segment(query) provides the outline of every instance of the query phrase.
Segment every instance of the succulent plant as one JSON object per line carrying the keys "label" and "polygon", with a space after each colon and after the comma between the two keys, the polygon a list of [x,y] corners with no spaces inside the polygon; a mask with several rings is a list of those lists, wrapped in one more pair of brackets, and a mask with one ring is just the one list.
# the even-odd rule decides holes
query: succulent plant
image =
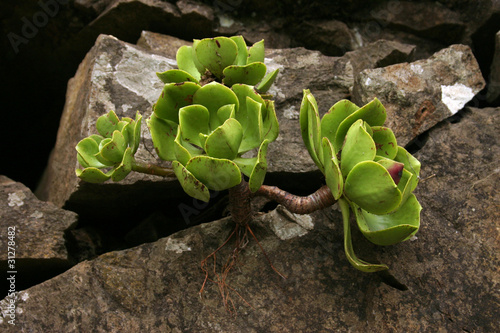
{"label": "succulent plant", "polygon": [[300,111],[300,123],[303,140],[314,162],[323,173],[334,198],[339,201],[344,217],[345,243],[346,252],[350,262],[358,269],[370,272],[388,268],[384,265],[372,265],[358,259],[353,253],[348,222],[350,210],[354,211],[358,227],[368,240],[378,245],[391,245],[408,239],[417,232],[419,227],[421,207],[412,191],[417,187],[420,168],[420,163],[402,147],[398,146],[394,133],[388,128],[383,126],[386,119],[386,110],[377,98],[360,108],[348,100],[340,100],[320,119],[316,101],[309,90],[305,90]]}
{"label": "succulent plant", "polygon": [[[138,162],[134,157],[140,142],[142,116],[137,111],[135,119],[124,117],[119,119],[113,110],[96,121],[97,133],[82,140],[76,146],[78,162],[84,167],[76,170],[77,176],[87,182],[98,183],[109,180],[120,181],[133,171],[162,175],[175,175],[187,194],[202,201],[210,201],[210,190],[229,190],[231,214],[237,225],[245,228],[255,237],[247,224],[251,218],[250,196],[262,195],[283,204],[292,212],[302,214],[329,206],[338,201],[342,212],[344,231],[344,246],[348,260],[359,270],[370,272],[389,268],[382,264],[370,264],[356,257],[352,244],[349,217],[353,211],[358,227],[367,239],[378,245],[391,245],[408,239],[419,230],[421,207],[413,193],[419,180],[420,163],[402,147],[398,146],[393,132],[383,125],[386,119],[385,109],[377,98],[360,108],[348,100],[339,101],[320,119],[316,101],[309,90],[305,90],[300,109],[300,124],[303,140],[311,157],[325,177],[326,185],[307,197],[295,196],[274,186],[263,185],[267,167],[266,155],[269,143],[277,139],[279,128],[273,101],[268,99],[266,93],[277,76],[278,70],[268,72],[264,62],[264,42],[260,41],[248,48],[242,36],[195,39],[193,45],[180,47],[176,56],[178,68],[156,74],[165,84],[147,122],[155,149],[160,159],[171,161],[172,169]],[[248,177],[248,184],[243,176]]]}
{"label": "succulent plant", "polygon": [[[241,182],[241,172],[249,177],[250,190],[255,191],[262,185],[267,168],[266,155],[268,143],[275,140],[278,135],[279,128],[273,102],[262,98],[251,86],[239,83],[229,88],[217,82],[212,82],[203,86],[190,82],[166,84],[160,97],[154,108],[154,113],[148,121],[155,147],[160,158],[171,161],[175,173],[187,194],[204,201],[209,201],[209,190],[222,190],[230,188]],[[258,149],[256,157],[246,158],[241,156],[252,149]]]}
{"label": "succulent plant", "polygon": [[[222,190],[230,188],[240,183],[242,173],[249,177],[250,190],[254,192],[262,185],[267,168],[266,153],[269,142],[274,141],[278,135],[279,128],[273,102],[262,98],[259,92],[265,93],[276,76],[278,70],[271,72],[265,79],[266,67],[264,63],[264,41],[256,42],[248,51],[245,42],[241,36],[230,37],[220,37],[195,40],[192,46],[184,46],[179,49],[176,56],[179,68],[157,74],[166,83],[160,96],[154,107],[154,113],[148,121],[155,147],[160,158],[171,161],[175,173],[186,193],[200,200],[208,201],[210,197],[208,190]],[[252,149],[258,149],[256,157],[246,158],[241,156]],[[257,88],[252,85],[262,82]]]}
{"label": "succulent plant", "polygon": [[161,73],[157,73],[158,77],[165,83],[169,83],[192,82],[203,85],[212,77],[219,82],[229,87],[237,83],[245,84],[254,86],[259,93],[266,93],[274,81],[278,73],[278,69],[271,72],[266,76],[266,66],[264,63],[264,41],[262,40],[254,44],[248,49],[245,41],[242,36],[234,36],[232,37],[222,37],[208,38],[200,40],[195,39],[192,46],[184,46],[180,47],[176,55],[178,69],[171,70]]}
{"label": "succulent plant", "polygon": [[80,141],[76,147],[78,161],[85,169],[77,169],[76,173],[81,179],[91,183],[101,183],[111,178],[114,181],[119,181],[125,178],[132,170],[134,163],[134,155],[138,149],[140,138],[140,132],[142,116],[137,111],[135,120],[125,117],[120,120],[113,110],[97,119],[96,126],[97,130],[99,134],[92,135]]}

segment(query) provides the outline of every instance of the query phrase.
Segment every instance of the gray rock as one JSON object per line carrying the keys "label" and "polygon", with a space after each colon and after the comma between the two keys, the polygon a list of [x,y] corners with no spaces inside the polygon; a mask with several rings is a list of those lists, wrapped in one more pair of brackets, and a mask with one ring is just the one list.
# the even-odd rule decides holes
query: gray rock
{"label": "gray rock", "polygon": [[496,103],[500,102],[500,31],[496,33],[495,40],[495,50],[491,66],[489,80],[487,90],[486,98],[488,103]]}
{"label": "gray rock", "polygon": [[[461,113],[463,117],[452,122],[444,122],[432,129],[424,149],[416,154],[422,163],[421,182],[415,193],[423,206],[421,231],[411,240],[394,246],[378,247],[371,245],[353,229],[355,249],[359,257],[372,262],[380,261],[389,264],[392,273],[408,290],[397,290],[382,282],[390,283],[390,276],[358,272],[348,264],[343,252],[341,218],[339,212],[330,208],[310,215],[298,216],[279,210],[257,217],[250,225],[275,268],[288,278],[283,280],[273,271],[253,238],[239,255],[239,262],[228,275],[230,306],[238,312],[234,317],[225,310],[218,285],[207,281],[201,298],[199,294],[205,277],[199,263],[226,240],[235,225],[228,219],[196,226],[155,242],[123,251],[107,253],[94,260],[82,262],[63,274],[41,284],[20,292],[17,299],[16,327],[9,325],[5,317],[0,325],[1,332],[33,331],[79,332],[84,331],[123,332],[151,331],[174,332],[329,332],[335,331],[378,332],[396,331],[401,332],[494,332],[500,330],[498,319],[498,267],[500,263],[499,229],[495,223],[500,217],[497,207],[500,199],[496,186],[499,180],[499,109],[478,109],[470,108]],[[215,272],[220,272],[222,261],[232,255],[233,243],[229,242],[217,255],[219,262]],[[3,312],[7,306],[6,299],[0,302]]]}
{"label": "gray rock", "polygon": [[292,26],[292,30],[295,36],[295,40],[308,49],[317,50],[321,51],[323,54],[333,56],[341,56],[347,52],[355,49],[358,47],[355,34],[345,23],[337,20],[312,20],[310,21],[306,21],[299,25]]}
{"label": "gray rock", "polygon": [[432,40],[437,40],[441,42],[449,44],[461,42],[466,27],[458,12],[452,11],[439,3],[431,2],[422,2],[396,1],[398,2],[383,3],[371,11],[372,17],[378,21],[384,26],[400,31],[405,31]]}
{"label": "gray rock", "polygon": [[[82,182],[75,176],[75,170],[78,166],[75,147],[78,141],[96,132],[95,125],[97,118],[111,110],[115,111],[119,117],[125,116],[134,118],[136,111],[140,111],[144,118],[142,133],[144,138],[135,157],[147,163],[163,164],[156,157],[149,132],[144,120],[150,116],[152,104],[156,101],[164,84],[157,78],[155,73],[173,68],[176,61],[157,55],[148,53],[137,46],[122,42],[111,36],[101,35],[83,61],[74,77],[69,81],[66,102],[61,121],[56,145],[51,155],[42,183],[37,190],[37,195],[44,200],[48,200],[61,207],[69,201],[78,206],[91,207],[96,210],[108,206],[110,201],[114,202],[116,208],[124,209],[137,199],[137,193],[144,191],[143,200],[147,202],[157,195],[169,197],[180,188],[175,178],[164,178],[156,176],[132,173],[120,183],[92,184]],[[154,184],[162,190],[156,193]],[[121,200],[116,200],[119,193]]]}
{"label": "gray rock", "polygon": [[170,59],[176,59],[176,55],[177,51],[181,46],[188,45],[192,45],[192,42],[185,41],[181,39],[174,37],[162,34],[152,32],[148,31],[142,31],[141,36],[137,42],[137,45],[151,52],[159,54]]}
{"label": "gray rock", "polygon": [[[15,227],[16,231],[16,246],[17,250],[16,259],[50,259],[64,261],[69,261],[68,254],[65,244],[64,233],[65,231],[74,227],[77,221],[77,214],[57,208],[52,204],[38,200],[35,196],[27,187],[4,176],[0,176],[0,224],[2,230],[7,230],[8,227]],[[2,236],[0,239],[0,245],[2,249],[7,250],[7,238]]]}
{"label": "gray rock", "polygon": [[398,140],[398,144],[404,146],[418,135],[424,132],[442,120],[454,114],[460,110],[484,87],[485,83],[477,63],[469,47],[464,45],[453,45],[448,48],[441,50],[428,59],[416,61],[411,63],[403,63],[381,68],[366,70],[360,73],[356,78],[353,89],[353,102],[359,105],[364,105],[376,97],[380,100],[387,110],[388,116],[387,126],[392,128]]}
{"label": "gray rock", "polygon": [[[9,277],[12,273],[15,277],[14,284],[18,290],[46,280],[70,268],[75,263],[66,246],[66,233],[76,226],[78,218],[75,213],[58,208],[52,204],[38,200],[35,196],[27,187],[4,176],[0,176],[0,228],[3,232],[0,236],[0,245],[2,256],[0,260],[0,269]],[[2,295],[12,288],[9,286],[5,287],[7,280],[4,279],[1,284],[3,288]]]}

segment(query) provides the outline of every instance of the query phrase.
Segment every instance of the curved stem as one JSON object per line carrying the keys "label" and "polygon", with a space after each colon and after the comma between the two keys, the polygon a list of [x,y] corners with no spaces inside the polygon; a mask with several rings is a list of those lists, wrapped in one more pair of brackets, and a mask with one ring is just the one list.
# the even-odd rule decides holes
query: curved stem
{"label": "curved stem", "polygon": [[132,165],[132,170],[138,172],[147,174],[156,175],[164,177],[173,176],[175,175],[172,169],[168,168],[164,168],[153,164],[145,163],[134,161]]}
{"label": "curved stem", "polygon": [[315,192],[307,196],[300,196],[294,195],[275,186],[262,185],[256,193],[255,191],[255,195],[262,196],[275,201],[286,207],[290,212],[298,214],[307,214],[327,207],[333,205],[336,201],[327,185],[323,186]]}

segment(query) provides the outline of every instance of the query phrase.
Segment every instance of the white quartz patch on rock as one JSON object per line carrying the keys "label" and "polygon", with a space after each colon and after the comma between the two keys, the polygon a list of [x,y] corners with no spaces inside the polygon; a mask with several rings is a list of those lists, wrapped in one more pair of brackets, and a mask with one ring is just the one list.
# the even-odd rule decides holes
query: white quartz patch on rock
{"label": "white quartz patch on rock", "polygon": [[442,98],[442,102],[447,106],[451,113],[453,115],[464,107],[466,103],[470,101],[475,95],[471,88],[459,83],[449,86],[441,85]]}

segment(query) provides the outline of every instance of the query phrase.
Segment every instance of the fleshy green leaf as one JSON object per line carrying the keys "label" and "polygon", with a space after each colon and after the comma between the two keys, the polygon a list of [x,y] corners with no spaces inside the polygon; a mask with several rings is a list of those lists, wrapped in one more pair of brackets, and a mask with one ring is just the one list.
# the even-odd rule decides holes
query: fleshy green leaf
{"label": "fleshy green leaf", "polygon": [[353,167],[360,162],[373,160],[376,154],[376,149],[375,144],[371,136],[366,131],[363,125],[363,120],[359,119],[352,125],[346,135],[344,146],[341,153],[341,170],[343,175],[347,176]]}
{"label": "fleshy green leaf", "polygon": [[189,73],[183,70],[177,69],[171,69],[173,70],[168,70],[164,72],[159,73],[159,72],[156,73],[159,79],[163,82],[167,84],[168,83],[173,83],[192,82],[199,83],[199,80],[197,79]]}
{"label": "fleshy green leaf", "polygon": [[99,151],[99,146],[97,142],[91,137],[87,137],[79,142],[76,147],[78,153],[77,157],[80,164],[85,168],[91,167],[102,168],[106,166],[99,161],[95,156]]}
{"label": "fleshy green leaf", "polygon": [[344,240],[344,247],[347,258],[351,265],[357,269],[364,272],[374,272],[388,269],[387,265],[379,264],[371,264],[358,258],[355,254],[353,249],[349,219],[350,215],[350,209],[349,205],[345,199],[340,199],[339,202],[343,218]]}
{"label": "fleshy green leaf", "polygon": [[192,158],[186,165],[187,170],[191,172],[195,178],[199,180],[210,189],[218,191],[224,190],[238,185],[241,181],[241,174],[240,170],[236,164],[230,160],[213,158],[209,156],[204,155]]}
{"label": "fleshy green leaf", "polygon": [[132,169],[132,161],[133,159],[132,154],[132,150],[129,146],[125,151],[122,161],[119,166],[114,169],[111,175],[111,179],[116,182],[123,180],[131,171]]}
{"label": "fleshy green leaf", "polygon": [[343,120],[360,108],[348,100],[341,100],[334,104],[324,116],[321,120],[321,137],[327,137],[332,144],[335,140],[335,136],[339,126]]}
{"label": "fleshy green leaf", "polygon": [[266,107],[262,109],[268,112],[263,112],[263,134],[261,138],[266,139],[270,142],[275,141],[279,134],[279,125],[275,110],[273,101],[266,100],[265,103]]}
{"label": "fleshy green leaf", "polygon": [[180,129],[182,137],[185,141],[201,147],[200,138],[199,134],[209,134],[209,119],[210,115],[208,110],[202,105],[196,104],[186,106],[180,109],[179,114],[179,121]]}
{"label": "fleshy green leaf", "polygon": [[383,215],[375,215],[358,208],[355,210],[357,223],[359,228],[366,238],[376,245],[390,245],[398,243],[408,239],[418,231],[420,223],[420,215],[421,207],[413,193],[404,204],[396,211],[392,213]]}
{"label": "fleshy green leaf", "polygon": [[122,161],[125,150],[127,147],[127,143],[123,135],[120,131],[115,130],[112,136],[112,140],[103,146],[100,152],[101,157],[105,159],[115,163],[119,163]]}
{"label": "fleshy green leaf", "polygon": [[159,118],[174,122],[178,124],[179,122],[178,115],[180,107],[181,108],[188,105],[193,104],[193,96],[196,91],[200,89],[199,85],[193,82],[185,82],[181,83],[171,83],[165,85],[159,98],[153,108],[156,115]]}
{"label": "fleshy green leaf", "polygon": [[237,157],[232,161],[235,162],[240,169],[242,173],[248,177],[251,175],[256,163],[257,163],[257,157],[247,158],[239,157]]}
{"label": "fleshy green leaf", "polygon": [[397,141],[393,131],[389,128],[381,126],[372,126],[373,136],[373,141],[375,142],[377,151],[376,154],[383,157],[391,159],[395,158],[398,150]]}
{"label": "fleshy green leaf", "polygon": [[343,179],[342,174],[340,170],[338,160],[335,154],[334,155],[333,147],[327,137],[323,137],[322,141],[323,147],[323,162],[325,170],[325,177],[326,183],[330,190],[335,200],[338,200],[342,196],[343,186]]}
{"label": "fleshy green leaf", "polygon": [[265,75],[266,71],[266,67],[263,63],[259,62],[255,62],[250,64],[242,66],[238,66],[234,65],[226,67],[223,71],[223,83],[228,86],[231,86],[237,83],[241,83],[251,85],[255,85],[260,82]]}
{"label": "fleshy green leaf", "polygon": [[278,68],[266,75],[262,80],[256,87],[256,89],[260,94],[266,93],[274,82],[279,72],[279,68]]}
{"label": "fleshy green leaf", "polygon": [[87,182],[92,183],[100,183],[104,182],[109,179],[110,179],[112,171],[107,173],[105,173],[102,171],[94,167],[90,167],[82,170],[80,169],[76,169],[76,175],[81,179]]}
{"label": "fleshy green leaf", "polygon": [[315,99],[309,90],[303,90],[303,99],[301,105],[299,119],[303,141],[311,157],[320,170],[324,173],[324,168],[322,163],[319,158],[322,157],[322,154],[318,154],[320,149],[321,134],[320,131],[320,122],[317,104]]}
{"label": "fleshy green leaf", "polygon": [[[190,77],[195,79],[194,82],[198,82],[200,80],[201,76],[204,72],[200,65],[196,63],[198,59],[195,59],[195,54],[192,46],[183,45],[179,48],[176,54],[176,59],[178,66],[179,70],[186,72]],[[190,80],[185,80],[181,81],[170,81],[173,82],[177,82],[192,81]],[[170,76],[178,74],[171,73]],[[163,81],[162,77],[159,78]]]}
{"label": "fleshy green leaf", "polygon": [[243,131],[239,122],[233,118],[229,118],[224,123],[224,124],[215,129],[208,137],[205,143],[205,150],[209,156],[213,157],[232,160],[237,156],[239,147],[242,141],[243,135]]}
{"label": "fleshy green leaf", "polygon": [[196,199],[208,202],[210,198],[210,193],[206,186],[200,181],[180,163],[177,161],[172,161],[172,167],[176,176],[185,192],[192,197]]}
{"label": "fleshy green leaf", "polygon": [[193,104],[200,104],[207,108],[210,114],[210,130],[213,130],[222,124],[219,120],[217,112],[223,106],[229,104],[234,104],[236,109],[238,109],[239,103],[238,99],[234,92],[229,88],[219,83],[215,82],[212,82],[200,88],[193,97]]}
{"label": "fleshy green leaf", "polygon": [[228,104],[220,107],[217,112],[217,116],[221,124],[225,122],[227,119],[231,118],[235,118],[235,105],[233,104]]}
{"label": "fleshy green leaf", "polygon": [[175,159],[185,166],[191,158],[192,156],[188,149],[183,144],[183,142],[180,131],[179,129],[176,139],[175,137],[174,145]]}
{"label": "fleshy green leaf", "polygon": [[261,145],[258,153],[257,160],[255,164],[249,179],[249,187],[251,192],[255,192],[262,186],[267,170],[267,162],[266,158],[269,141],[268,140],[264,140]]}
{"label": "fleshy green leaf", "polygon": [[419,161],[402,147],[398,145],[398,151],[395,160],[400,162],[404,164],[406,170],[407,170],[413,174],[414,176],[412,183],[411,191],[413,191],[416,187],[418,183],[418,181],[421,165]]}
{"label": "fleshy green leaf", "polygon": [[248,52],[246,43],[243,37],[241,36],[233,36],[229,38],[234,41],[236,43],[237,47],[237,56],[235,60],[234,65],[240,65],[238,66],[246,65],[247,63]]}
{"label": "fleshy green leaf", "polygon": [[[248,97],[257,102],[263,105],[265,103],[261,96],[257,93],[255,91],[253,87],[248,85],[242,84],[235,84],[231,88],[237,98],[239,102],[239,106],[236,110],[235,116],[245,130],[248,126],[249,118],[247,108],[247,97]],[[264,113],[264,110],[261,111]]]}
{"label": "fleshy green leaf", "polygon": [[223,73],[224,68],[233,64],[236,58],[238,48],[236,43],[228,37],[216,37],[214,38],[209,38],[200,40],[195,49],[197,57],[201,64],[209,70],[214,75],[218,78],[221,78]]}
{"label": "fleshy green leaf", "polygon": [[177,131],[178,125],[171,121],[158,118],[154,113],[153,113],[147,122],[149,127],[152,138],[153,144],[157,153],[160,158],[164,160],[171,161],[175,159],[174,145],[174,141],[177,135]]}
{"label": "fleshy green leaf", "polygon": [[265,52],[264,44],[264,40],[255,43],[250,47],[248,51],[248,55],[247,64],[250,64],[256,62],[264,62]]}
{"label": "fleshy green leaf", "polygon": [[352,168],[345,181],[344,192],[348,199],[367,211],[374,214],[386,214],[398,207],[402,199],[402,195],[397,186],[392,179],[390,174],[383,166],[376,162],[372,161],[365,161],[357,164]]}
{"label": "fleshy green leaf", "polygon": [[340,150],[344,141],[345,136],[352,124],[354,124],[357,120],[362,119],[366,122],[371,126],[382,126],[385,121],[386,117],[386,112],[384,107],[376,97],[370,102],[357,110],[343,120],[338,127],[337,131],[335,135],[335,139],[332,143],[336,153]]}
{"label": "fleshy green leaf", "polygon": [[119,122],[119,120],[115,112],[113,111],[109,111],[108,113],[99,117],[96,122],[96,126],[97,130],[101,136],[108,138],[112,138],[111,137],[114,131],[118,129],[117,127]]}
{"label": "fleshy green leaf", "polygon": [[239,151],[241,153],[245,152],[257,147],[261,144],[263,135],[262,108],[262,104],[253,100],[248,95],[246,99],[247,125],[244,129],[243,138]]}
{"label": "fleshy green leaf", "polygon": [[130,141],[129,144],[132,149],[132,155],[134,155],[137,151],[140,143],[141,135],[142,116],[137,110],[136,115],[136,117],[134,126],[133,131],[133,140]]}

